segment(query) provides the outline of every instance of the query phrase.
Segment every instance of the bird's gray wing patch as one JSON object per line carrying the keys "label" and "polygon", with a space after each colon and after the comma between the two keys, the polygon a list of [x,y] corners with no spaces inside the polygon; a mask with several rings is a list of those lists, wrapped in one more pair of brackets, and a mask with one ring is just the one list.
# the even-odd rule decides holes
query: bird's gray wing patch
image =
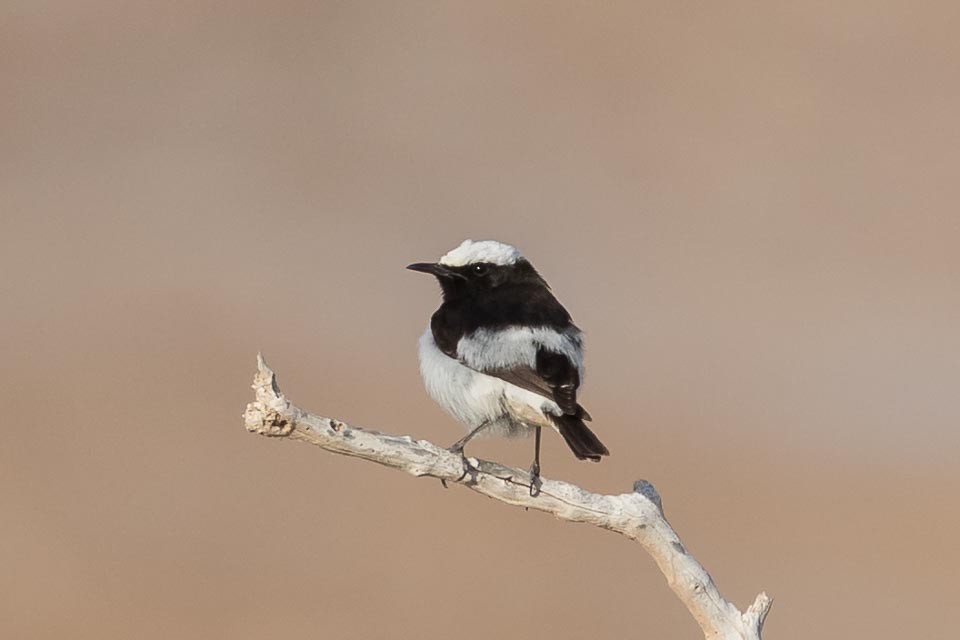
{"label": "bird's gray wing patch", "polygon": [[589,416],[577,402],[577,390],[580,384],[582,372],[582,349],[579,331],[573,326],[569,332],[558,332],[547,327],[535,328],[513,327],[501,330],[479,330],[459,340],[457,346],[457,359],[466,366],[485,374],[493,376],[554,401],[565,415]]}
{"label": "bird's gray wing patch", "polygon": [[576,387],[558,385],[554,386],[536,370],[530,367],[521,365],[508,369],[494,369],[481,372],[495,377],[556,402],[565,415],[573,415],[587,421],[593,420],[590,415],[576,400]]}
{"label": "bird's gray wing patch", "polygon": [[495,352],[489,349],[481,355],[486,357],[472,357],[477,351],[463,348],[462,340],[459,359],[462,364],[481,373],[493,376],[555,402],[564,414],[591,420],[590,414],[577,403],[577,391],[580,384],[580,369],[579,364],[563,353],[558,353],[541,345],[529,344],[529,353],[523,353],[523,348],[507,354],[501,354],[500,358],[489,357]]}
{"label": "bird's gray wing patch", "polygon": [[533,368],[524,365],[520,365],[513,368],[490,369],[481,372],[498,378],[534,393],[538,394],[548,399],[553,400],[553,391],[543,378],[541,378]]}

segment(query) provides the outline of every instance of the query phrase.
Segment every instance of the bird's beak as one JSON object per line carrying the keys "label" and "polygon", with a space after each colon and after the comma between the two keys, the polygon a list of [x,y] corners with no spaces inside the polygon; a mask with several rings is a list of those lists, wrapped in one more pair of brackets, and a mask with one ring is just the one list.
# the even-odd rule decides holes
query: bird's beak
{"label": "bird's beak", "polygon": [[415,263],[407,266],[406,268],[410,270],[431,274],[439,278],[462,278],[462,275],[439,263]]}

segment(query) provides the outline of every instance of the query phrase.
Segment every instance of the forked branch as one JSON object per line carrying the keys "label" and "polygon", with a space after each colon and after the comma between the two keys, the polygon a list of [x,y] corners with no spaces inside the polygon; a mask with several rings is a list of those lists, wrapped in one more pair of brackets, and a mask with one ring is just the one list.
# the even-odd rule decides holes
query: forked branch
{"label": "forked branch", "polygon": [[632,492],[619,495],[594,494],[569,483],[544,478],[539,495],[530,497],[528,472],[472,457],[465,462],[461,456],[427,441],[385,434],[306,412],[288,401],[277,385],[275,374],[258,354],[258,371],[254,379],[255,401],[247,406],[244,417],[247,430],[261,435],[290,438],[311,443],[331,452],[368,460],[418,476],[428,476],[459,484],[501,502],[550,513],[562,520],[587,523],[619,533],[640,543],[653,558],[672,589],[697,621],[708,640],[760,640],[763,623],[773,601],[763,592],[744,613],[722,597],[707,571],[685,548],[664,516],[660,498],[652,484],[644,480],[636,481]]}

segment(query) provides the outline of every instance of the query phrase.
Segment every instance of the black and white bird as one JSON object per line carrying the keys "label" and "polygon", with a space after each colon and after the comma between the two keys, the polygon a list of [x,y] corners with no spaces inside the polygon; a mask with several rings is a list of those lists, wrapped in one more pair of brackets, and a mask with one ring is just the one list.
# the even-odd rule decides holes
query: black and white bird
{"label": "black and white bird", "polygon": [[462,454],[464,445],[481,432],[512,437],[535,434],[534,460],[531,469],[531,496],[539,492],[541,428],[550,427],[558,431],[578,459],[596,461],[610,453],[584,422],[592,419],[576,398],[583,375],[583,336],[543,279],[515,247],[499,242],[466,240],[435,263],[415,263],[406,268],[436,276],[441,286],[443,300],[419,342],[420,371],[429,395],[450,414],[468,428],[468,434],[450,448]]}

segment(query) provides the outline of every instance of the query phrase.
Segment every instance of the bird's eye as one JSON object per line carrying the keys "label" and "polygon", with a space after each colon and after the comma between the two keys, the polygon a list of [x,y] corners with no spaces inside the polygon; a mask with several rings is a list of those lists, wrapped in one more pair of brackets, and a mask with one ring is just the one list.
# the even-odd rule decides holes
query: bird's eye
{"label": "bird's eye", "polygon": [[473,265],[472,269],[472,273],[475,275],[481,276],[486,274],[488,270],[487,265],[481,263],[482,264]]}

